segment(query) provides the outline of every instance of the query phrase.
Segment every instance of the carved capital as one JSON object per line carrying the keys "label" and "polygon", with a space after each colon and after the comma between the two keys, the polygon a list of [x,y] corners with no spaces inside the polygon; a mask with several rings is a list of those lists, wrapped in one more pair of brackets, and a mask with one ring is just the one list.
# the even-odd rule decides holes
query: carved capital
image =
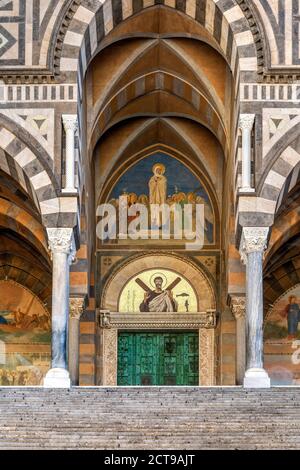
{"label": "carved capital", "polygon": [[103,328],[109,328],[111,327],[111,323],[110,312],[108,311],[101,311],[100,314],[100,326]]}
{"label": "carved capital", "polygon": [[232,313],[236,320],[240,319],[241,318],[245,318],[246,306],[246,300],[245,296],[232,295],[231,297],[230,295],[230,306]]}
{"label": "carved capital", "polygon": [[252,130],[255,118],[255,114],[241,114],[240,117],[239,122],[239,126],[241,130]]}
{"label": "carved capital", "polygon": [[269,231],[269,227],[243,227],[242,236],[240,246],[240,253],[242,261],[246,264],[247,260],[248,254],[254,252],[263,252],[267,249],[267,244]]}
{"label": "carved capital", "polygon": [[84,304],[85,300],[84,297],[73,298],[73,297],[69,299],[69,314],[70,318],[78,319],[79,320],[84,310]]}
{"label": "carved capital", "polygon": [[76,251],[73,232],[73,228],[47,228],[48,239],[49,245],[49,249],[51,252],[52,257],[54,253],[64,253],[68,255],[69,259],[73,261]]}
{"label": "carved capital", "polygon": [[75,133],[78,127],[77,115],[65,114],[62,115],[62,120],[64,128],[66,132],[69,131],[69,130],[74,132]]}

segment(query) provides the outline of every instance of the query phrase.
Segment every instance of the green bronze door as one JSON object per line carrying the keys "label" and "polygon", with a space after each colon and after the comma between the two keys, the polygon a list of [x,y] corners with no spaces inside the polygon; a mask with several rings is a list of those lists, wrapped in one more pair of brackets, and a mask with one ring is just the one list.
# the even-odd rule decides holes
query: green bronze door
{"label": "green bronze door", "polygon": [[198,385],[199,381],[199,358],[198,333],[124,333],[119,333],[118,342],[118,385]]}

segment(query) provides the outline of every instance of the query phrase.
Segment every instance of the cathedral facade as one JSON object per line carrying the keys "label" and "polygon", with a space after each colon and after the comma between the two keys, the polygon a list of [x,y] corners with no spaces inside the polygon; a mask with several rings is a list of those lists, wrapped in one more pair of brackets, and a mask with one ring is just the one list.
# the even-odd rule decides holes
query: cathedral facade
{"label": "cathedral facade", "polygon": [[300,384],[300,209],[300,0],[0,0],[0,385],[91,386],[170,385],[242,385],[249,388]]}

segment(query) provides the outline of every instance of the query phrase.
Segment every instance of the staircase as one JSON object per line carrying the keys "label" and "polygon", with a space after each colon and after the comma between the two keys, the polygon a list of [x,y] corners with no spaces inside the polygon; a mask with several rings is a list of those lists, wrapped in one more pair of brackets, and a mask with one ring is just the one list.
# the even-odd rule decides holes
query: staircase
{"label": "staircase", "polygon": [[254,449],[300,449],[300,388],[275,388],[268,390],[246,390],[236,387],[221,388],[171,387],[122,387],[118,388],[90,387],[75,387],[69,390],[30,388],[1,387],[0,392],[0,449],[129,449]]}

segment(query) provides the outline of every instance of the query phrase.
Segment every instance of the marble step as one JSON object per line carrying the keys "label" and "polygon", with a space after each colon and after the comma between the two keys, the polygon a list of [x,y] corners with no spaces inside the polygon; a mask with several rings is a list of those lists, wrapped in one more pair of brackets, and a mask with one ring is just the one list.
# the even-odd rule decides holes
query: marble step
{"label": "marble step", "polygon": [[82,388],[74,387],[70,391],[57,389],[1,387],[0,392],[0,449],[73,449],[77,448],[94,449],[233,449],[300,449],[300,388],[279,388],[268,390],[244,390],[239,387],[233,388],[161,387],[119,388],[108,388],[100,387]]}

